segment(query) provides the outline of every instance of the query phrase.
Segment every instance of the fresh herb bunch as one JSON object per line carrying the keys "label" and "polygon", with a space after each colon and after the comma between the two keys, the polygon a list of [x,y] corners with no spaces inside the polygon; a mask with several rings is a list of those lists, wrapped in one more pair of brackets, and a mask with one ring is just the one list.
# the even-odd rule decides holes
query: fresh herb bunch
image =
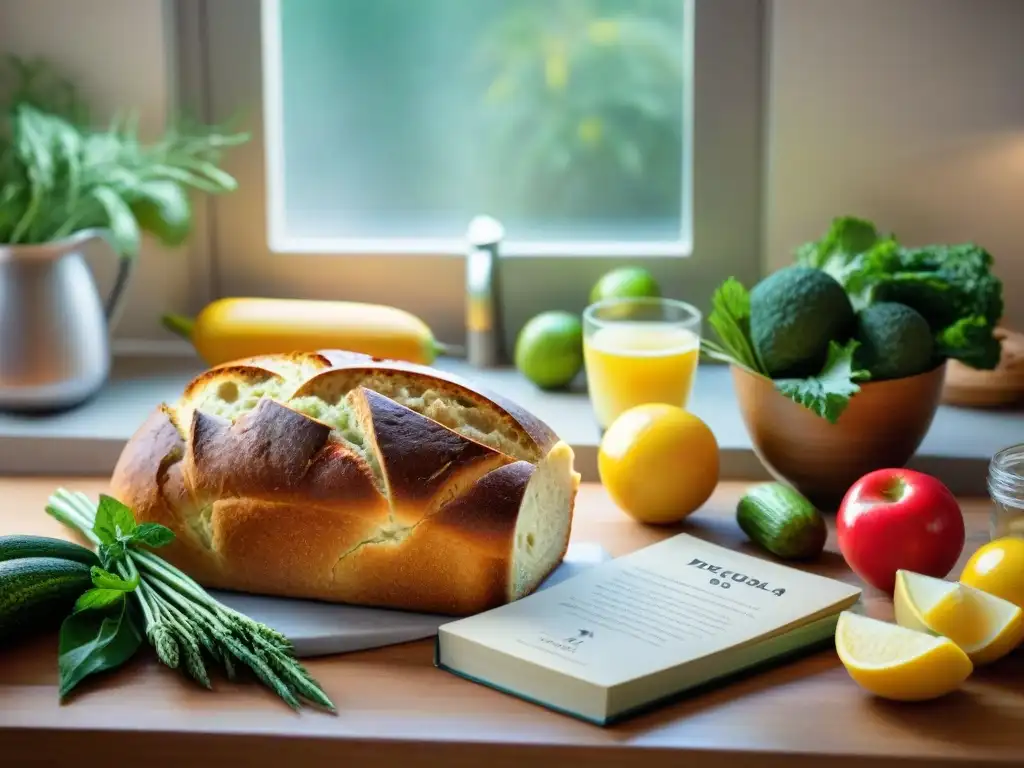
{"label": "fresh herb bunch", "polygon": [[[871,222],[850,216],[836,218],[823,238],[801,245],[794,253],[794,264],[824,270],[842,286],[856,312],[881,303],[897,303],[911,308],[926,320],[934,339],[934,363],[953,358],[977,369],[993,369],[999,364],[1001,349],[994,330],[1003,312],[1002,282],[992,273],[993,256],[975,244],[941,245],[910,248],[901,245],[892,235],[882,235]],[[834,424],[870,375],[858,358],[860,343],[854,336],[830,341],[823,367],[814,375],[802,378],[773,378],[776,390]],[[715,290],[708,322],[719,341],[701,340],[704,357],[738,366],[771,379],[751,338],[751,297],[743,284],[730,276]]]}
{"label": "fresh herb bunch", "polygon": [[216,601],[196,582],[148,549],[169,545],[175,535],[166,527],[152,523],[137,524],[130,509],[114,498],[101,494],[98,506],[82,494],[59,489],[51,496],[46,512],[64,524],[79,531],[96,546],[102,566],[91,569],[93,586],[78,599],[71,615],[61,625],[59,645],[60,694],[62,698],[87,676],[116,668],[132,657],[146,637],[162,663],[171,668],[179,669],[205,688],[212,688],[206,664],[219,663],[232,680],[244,666],[295,710],[305,701],[333,712],[335,707],[317,683],[291,653],[291,642],[278,632]]}
{"label": "fresh herb bunch", "polygon": [[136,114],[118,115],[103,129],[88,127],[86,110],[70,85],[56,76],[48,77],[45,64],[29,65],[17,59],[6,60],[16,82],[5,90],[10,91],[0,126],[0,243],[29,244],[58,240],[83,230],[96,229],[106,232],[118,253],[134,257],[139,251],[143,231],[151,234],[166,246],[180,245],[191,231],[192,215],[190,191],[218,194],[235,190],[237,182],[217,166],[225,149],[248,141],[246,133],[228,133],[212,128],[181,126],[171,128],[160,140],[147,144],[139,139]]}

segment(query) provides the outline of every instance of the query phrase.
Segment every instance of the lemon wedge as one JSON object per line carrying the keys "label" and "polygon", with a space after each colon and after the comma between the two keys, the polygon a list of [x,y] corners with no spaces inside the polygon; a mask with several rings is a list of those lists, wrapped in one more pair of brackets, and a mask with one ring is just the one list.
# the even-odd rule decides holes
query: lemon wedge
{"label": "lemon wedge", "polygon": [[841,661],[853,680],[866,690],[882,698],[904,701],[919,701],[937,698],[955,691],[972,673],[973,665],[966,653],[950,639],[911,629],[844,610],[840,615],[835,634],[836,649]]}
{"label": "lemon wedge", "polygon": [[1015,604],[971,586],[900,569],[897,573],[893,600],[896,622],[906,628],[933,633],[947,637],[964,650],[975,666],[990,663],[1008,654],[1024,640],[1024,610]]}

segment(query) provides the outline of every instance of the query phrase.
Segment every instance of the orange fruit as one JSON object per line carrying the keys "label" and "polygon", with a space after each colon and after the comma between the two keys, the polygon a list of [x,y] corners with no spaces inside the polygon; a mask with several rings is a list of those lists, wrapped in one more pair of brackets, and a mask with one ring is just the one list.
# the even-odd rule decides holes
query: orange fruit
{"label": "orange fruit", "polygon": [[624,512],[640,522],[656,524],[668,524],[680,521],[701,507],[714,491],[719,479],[719,448],[712,430],[696,415],[679,407],[665,404],[644,404],[627,410],[615,419],[604,434],[599,447],[598,466],[601,481],[612,499]]}

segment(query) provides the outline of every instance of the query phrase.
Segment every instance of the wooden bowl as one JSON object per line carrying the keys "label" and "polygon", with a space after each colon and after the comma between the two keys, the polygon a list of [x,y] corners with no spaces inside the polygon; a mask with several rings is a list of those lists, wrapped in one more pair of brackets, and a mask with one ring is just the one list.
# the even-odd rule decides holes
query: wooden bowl
{"label": "wooden bowl", "polygon": [[862,383],[835,425],[779,393],[769,379],[732,365],[732,376],[743,420],[750,436],[755,453],[772,476],[798,490],[821,509],[834,509],[852,484],[866,473],[878,469],[904,466],[914,454],[928,431],[940,402],[946,368],[945,363],[929,372],[915,376],[885,381]]}

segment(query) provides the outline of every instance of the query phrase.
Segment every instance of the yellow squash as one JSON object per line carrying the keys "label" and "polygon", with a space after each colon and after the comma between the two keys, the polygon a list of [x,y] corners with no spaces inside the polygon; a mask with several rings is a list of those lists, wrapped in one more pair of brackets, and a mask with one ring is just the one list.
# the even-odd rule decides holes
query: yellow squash
{"label": "yellow squash", "polygon": [[430,328],[419,318],[406,311],[383,305],[354,302],[242,297],[218,299],[207,305],[194,320],[176,315],[164,315],[163,322],[165,327],[190,341],[201,358],[211,366],[251,356],[323,349],[339,349],[421,364],[430,364],[448,348],[436,341]]}

